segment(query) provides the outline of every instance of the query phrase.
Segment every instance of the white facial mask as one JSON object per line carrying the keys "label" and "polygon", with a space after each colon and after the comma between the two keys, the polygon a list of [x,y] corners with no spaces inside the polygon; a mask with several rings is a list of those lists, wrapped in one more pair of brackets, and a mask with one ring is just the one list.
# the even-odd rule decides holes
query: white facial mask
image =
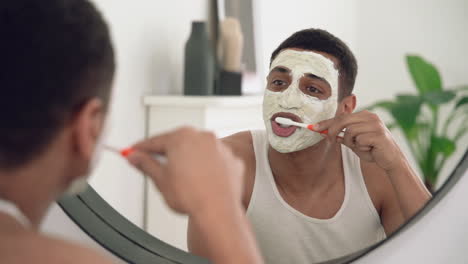
{"label": "white facial mask", "polygon": [[[302,150],[316,144],[323,139],[319,133],[315,133],[303,128],[297,128],[295,132],[288,137],[281,137],[274,134],[271,123],[271,119],[274,114],[281,112],[293,113],[301,118],[303,123],[310,124],[315,124],[323,120],[328,119],[333,117],[337,109],[338,85],[338,71],[331,60],[317,53],[309,51],[299,51],[287,49],[279,54],[271,64],[270,71],[276,67],[281,66],[290,69],[292,82],[288,88],[281,92],[274,92],[267,89],[265,91],[263,105],[263,116],[270,145],[279,152],[284,153],[288,153]],[[303,93],[300,89],[299,84],[300,80],[306,73],[310,73],[322,78],[330,84],[331,88],[331,96],[325,100],[321,100],[317,98]]]}
{"label": "white facial mask", "polygon": [[88,184],[88,180],[89,176],[97,165],[102,156],[104,141],[106,138],[108,129],[107,122],[104,126],[103,130],[97,141],[92,157],[90,163],[90,167],[88,173],[72,181],[64,193],[64,195],[69,196],[79,194],[87,190]]}

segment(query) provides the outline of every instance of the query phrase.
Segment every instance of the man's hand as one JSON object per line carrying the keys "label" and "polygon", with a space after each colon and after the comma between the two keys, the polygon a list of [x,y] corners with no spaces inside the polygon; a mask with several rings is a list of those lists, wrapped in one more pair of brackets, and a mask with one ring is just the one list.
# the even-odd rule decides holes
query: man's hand
{"label": "man's hand", "polygon": [[[402,153],[393,138],[390,132],[385,125],[377,115],[368,111],[357,112],[359,113],[346,114],[320,122],[313,127],[318,131],[328,130],[327,139],[332,142],[336,142],[344,144],[350,148],[358,155],[360,159],[371,162],[375,162],[379,167],[386,171],[391,171],[401,166],[405,159]],[[337,136],[344,128],[345,130],[343,138]]]}
{"label": "man's hand", "polygon": [[[431,195],[406,159],[387,128],[377,115],[367,111],[363,111],[357,113],[347,114],[320,122],[314,128],[318,131],[322,131],[328,129],[327,139],[333,142],[338,142],[344,144],[350,148],[363,160],[375,163],[388,176],[396,194],[397,199],[405,220],[407,220],[423,207],[426,202],[431,198]],[[337,136],[344,129],[346,129],[343,139]]]}
{"label": "man's hand", "polygon": [[[259,264],[263,262],[242,207],[241,199],[242,193],[244,166],[240,159],[234,157],[230,149],[217,139],[213,133],[198,131],[192,128],[181,128],[181,129],[145,140],[132,147],[134,151],[128,158],[131,163],[152,179],[170,207],[177,212],[188,214],[192,223],[200,232],[201,241],[207,248],[206,256],[214,263],[223,264],[246,263]],[[165,156],[168,161],[162,163],[156,160],[152,155],[159,154]]]}
{"label": "man's hand", "polygon": [[[241,205],[242,183],[244,166],[242,162],[232,154],[231,150],[218,140],[213,133],[198,131],[192,128],[181,128],[181,129],[145,140],[133,146],[134,151],[128,158],[131,163],[151,178],[164,197],[167,203],[173,210],[190,215],[203,211],[210,207],[230,205]],[[158,162],[152,155],[159,154],[167,157],[167,163]]]}

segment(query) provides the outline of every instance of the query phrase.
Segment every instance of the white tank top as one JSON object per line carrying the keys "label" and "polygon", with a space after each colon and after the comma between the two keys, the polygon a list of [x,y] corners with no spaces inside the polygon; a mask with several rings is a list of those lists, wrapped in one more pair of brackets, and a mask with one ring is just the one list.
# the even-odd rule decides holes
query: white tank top
{"label": "white tank top", "polygon": [[15,204],[9,201],[0,198],[0,213],[3,213],[8,215],[12,217],[25,227],[28,228],[30,227],[30,222],[27,218]]}
{"label": "white tank top", "polygon": [[340,209],[331,219],[319,219],[306,216],[292,207],[283,199],[278,190],[272,174],[267,155],[269,145],[265,131],[251,131],[256,159],[256,173],[253,191],[247,211],[247,216],[251,223],[261,251],[267,264],[315,263],[343,256],[364,248],[382,240],[386,237],[385,232],[381,224],[380,218],[367,191],[361,171],[359,158],[349,149],[343,146],[342,151],[345,185],[345,197]]}

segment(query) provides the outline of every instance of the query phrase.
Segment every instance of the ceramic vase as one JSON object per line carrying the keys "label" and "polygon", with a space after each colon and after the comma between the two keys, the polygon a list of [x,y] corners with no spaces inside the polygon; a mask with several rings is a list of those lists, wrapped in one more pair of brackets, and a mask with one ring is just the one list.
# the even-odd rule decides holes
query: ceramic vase
{"label": "ceramic vase", "polygon": [[185,49],[184,76],[184,95],[213,95],[214,91],[215,75],[215,58],[213,49],[210,40],[208,36],[207,27],[205,22],[192,22],[192,30],[189,38],[186,44]]}

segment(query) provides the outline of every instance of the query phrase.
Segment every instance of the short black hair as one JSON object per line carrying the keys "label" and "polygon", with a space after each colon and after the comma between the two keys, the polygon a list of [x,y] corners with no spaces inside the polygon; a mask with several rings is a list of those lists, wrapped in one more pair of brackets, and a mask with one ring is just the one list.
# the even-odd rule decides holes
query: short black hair
{"label": "short black hair", "polygon": [[345,97],[351,94],[353,90],[358,69],[356,58],[350,49],[344,42],[327,31],[320,29],[311,28],[296,32],[280,44],[278,48],[273,51],[271,58],[270,65],[276,57],[282,50],[290,48],[295,48],[313,51],[317,51],[326,53],[336,58],[339,62],[338,68],[340,77],[339,84],[340,88],[339,95],[340,99]]}
{"label": "short black hair", "polygon": [[114,53],[108,28],[100,13],[88,0],[0,0],[0,89],[1,93],[0,108],[0,169],[14,169],[32,160],[36,156],[41,154],[64,126],[73,119],[74,115],[90,98],[101,98],[106,105],[110,96],[111,85],[115,68]]}

